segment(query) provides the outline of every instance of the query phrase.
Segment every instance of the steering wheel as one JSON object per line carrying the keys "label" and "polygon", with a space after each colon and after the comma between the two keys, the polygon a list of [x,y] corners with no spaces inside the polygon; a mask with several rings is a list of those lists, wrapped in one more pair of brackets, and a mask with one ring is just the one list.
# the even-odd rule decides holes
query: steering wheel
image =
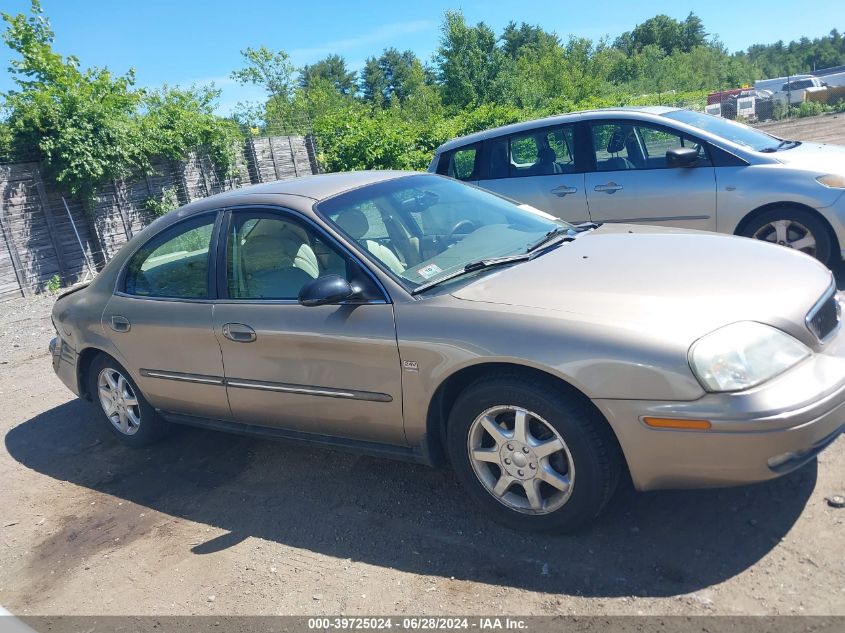
{"label": "steering wheel", "polygon": [[[447,240],[451,240],[455,234],[459,233],[464,234],[468,234],[474,231],[478,228],[475,223],[467,219],[463,219],[456,223],[449,232],[446,238]],[[465,229],[469,227],[469,231],[462,231],[459,229]]]}

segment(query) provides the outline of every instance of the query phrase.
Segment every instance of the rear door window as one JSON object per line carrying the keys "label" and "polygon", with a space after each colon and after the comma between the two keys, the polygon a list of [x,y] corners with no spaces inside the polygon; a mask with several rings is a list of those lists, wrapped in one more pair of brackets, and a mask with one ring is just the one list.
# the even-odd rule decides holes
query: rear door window
{"label": "rear door window", "polygon": [[124,291],[130,295],[169,298],[200,299],[209,298],[209,254],[216,214],[207,214],[200,217],[177,224],[154,238],[133,255],[127,267],[124,283]]}
{"label": "rear door window", "polygon": [[537,129],[491,140],[489,144],[489,177],[493,179],[538,176],[572,173],[578,171],[575,161],[574,138],[575,125],[565,125],[560,127]]}

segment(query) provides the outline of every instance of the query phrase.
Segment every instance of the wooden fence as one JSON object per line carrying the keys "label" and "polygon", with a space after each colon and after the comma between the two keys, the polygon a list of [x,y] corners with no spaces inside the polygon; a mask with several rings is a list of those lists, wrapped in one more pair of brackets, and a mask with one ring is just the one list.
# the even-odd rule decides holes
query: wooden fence
{"label": "wooden fence", "polygon": [[174,195],[179,205],[227,190],[251,184],[319,173],[313,137],[293,136],[272,137],[248,139],[238,153],[233,176],[221,180],[209,159],[201,154],[192,154],[185,161],[157,163],[153,174],[137,179],[111,182],[97,192],[91,212],[87,213],[81,204],[51,187],[42,177],[38,163],[0,164],[0,300],[41,292],[56,275],[65,287],[92,275],[134,235],[154,218],[146,206],[150,199],[161,200],[167,195]]}

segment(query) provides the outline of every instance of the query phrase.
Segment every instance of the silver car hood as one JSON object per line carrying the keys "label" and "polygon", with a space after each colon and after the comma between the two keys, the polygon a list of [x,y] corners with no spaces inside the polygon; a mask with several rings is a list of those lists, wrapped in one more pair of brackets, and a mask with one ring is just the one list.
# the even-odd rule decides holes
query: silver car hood
{"label": "silver car hood", "polygon": [[803,142],[799,145],[791,149],[784,150],[769,154],[781,163],[795,167],[804,168],[823,173],[837,173],[845,174],[845,146],[833,145]]}
{"label": "silver car hood", "polygon": [[742,319],[763,322],[781,328],[813,347],[817,343],[805,326],[804,316],[833,283],[830,271],[811,257],[789,249],[744,238],[704,232],[659,227],[606,224],[534,259],[481,277],[451,293],[458,299],[529,308],[583,321],[639,331],[684,345],[719,327]]}

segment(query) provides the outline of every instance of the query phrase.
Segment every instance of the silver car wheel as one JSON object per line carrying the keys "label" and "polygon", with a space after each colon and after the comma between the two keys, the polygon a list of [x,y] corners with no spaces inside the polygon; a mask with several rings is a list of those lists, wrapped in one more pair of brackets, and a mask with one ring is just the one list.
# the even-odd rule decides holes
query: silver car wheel
{"label": "silver car wheel", "polygon": [[518,406],[500,405],[486,410],[473,421],[468,434],[467,450],[473,470],[481,483],[492,496],[508,508],[525,514],[542,515],[556,511],[568,501],[573,491],[575,476],[574,463],[569,449],[561,436],[551,425],[538,415]]}
{"label": "silver car wheel", "polygon": [[141,422],[140,406],[136,395],[129,381],[117,370],[107,367],[101,371],[98,377],[98,393],[101,406],[106,416],[117,431],[125,435],[134,435],[139,429]]}
{"label": "silver car wheel", "polygon": [[753,238],[785,246],[815,256],[816,250],[816,239],[812,232],[806,227],[795,220],[783,219],[766,223],[754,233]]}

